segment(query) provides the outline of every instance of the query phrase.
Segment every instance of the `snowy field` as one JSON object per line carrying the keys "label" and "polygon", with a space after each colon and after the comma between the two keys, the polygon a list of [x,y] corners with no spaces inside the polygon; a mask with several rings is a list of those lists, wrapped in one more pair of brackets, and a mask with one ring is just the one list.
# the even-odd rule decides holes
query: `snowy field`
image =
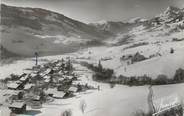
{"label": "snowy field", "polygon": [[[74,71],[80,75],[80,83],[89,83],[87,84],[92,85],[95,87],[100,86],[100,91],[96,90],[91,90],[84,92],[76,94],[76,96],[72,98],[66,99],[57,99],[53,102],[49,103],[45,103],[41,109],[34,109],[28,108],[28,110],[39,112],[36,116],[61,116],[61,113],[67,110],[71,110],[72,114],[72,116],[123,116],[133,116],[135,112],[140,110],[147,111],[147,106],[148,108],[147,102],[148,90],[148,86],[132,87],[125,86],[121,85],[116,85],[113,89],[112,87],[111,89],[109,84],[94,82],[92,79],[92,72],[84,67],[78,64],[73,64],[76,69],[76,71]],[[184,84],[175,84],[173,85],[155,86],[153,87],[154,93],[154,98],[156,99],[174,94],[177,94],[183,101],[184,97]],[[34,62],[29,59],[25,59],[27,60],[18,61],[13,64],[1,66],[1,75],[7,75],[13,73],[11,72],[22,73],[23,69],[28,68],[29,68],[34,65]],[[87,104],[84,113],[82,113],[80,106],[83,103]],[[48,56],[50,57],[46,57],[50,60],[54,60],[62,57],[60,56]],[[75,55],[70,55],[71,57],[75,57]],[[68,57],[68,55],[67,55],[63,57]],[[41,62],[39,63],[43,63],[45,62]],[[3,107],[0,108],[3,109]]]}
{"label": "snowy field", "polygon": [[[175,71],[179,68],[184,68],[184,41],[180,41],[182,42],[168,42],[160,45],[154,44],[150,44],[133,48],[128,49],[124,50],[124,48],[128,45],[123,46],[113,47],[100,47],[89,48],[88,50],[77,53],[77,57],[82,58],[79,60],[94,63],[98,63],[99,60],[103,58],[110,58],[110,60],[102,61],[102,65],[105,67],[109,68],[114,69],[116,74],[119,75],[121,74],[127,76],[141,76],[145,74],[153,78],[155,78],[160,74],[164,74],[168,76],[168,78],[172,78],[174,75]],[[160,56],[154,57],[146,60],[129,65],[125,64],[125,63],[120,61],[120,57],[127,54],[136,54],[134,53],[139,52],[145,56],[148,57],[151,55],[159,53],[162,55]],[[174,54],[170,54],[170,48],[172,48],[175,50]],[[126,71],[124,70],[126,67]]]}

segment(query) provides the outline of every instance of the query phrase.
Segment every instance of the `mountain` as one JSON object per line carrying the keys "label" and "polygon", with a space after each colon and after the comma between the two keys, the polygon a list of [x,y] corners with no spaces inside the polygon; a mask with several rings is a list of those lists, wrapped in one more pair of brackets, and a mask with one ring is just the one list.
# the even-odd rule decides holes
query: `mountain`
{"label": "mountain", "polygon": [[178,7],[169,6],[164,13],[160,14],[160,15],[153,18],[147,21],[146,24],[150,26],[159,26],[165,24],[167,24],[176,23],[184,20],[184,9],[176,8]]}
{"label": "mountain", "polygon": [[[124,33],[120,33],[114,38],[108,41],[108,43],[110,42],[117,45],[121,45],[126,43],[130,43],[135,41],[139,41],[140,40],[146,42],[150,42],[150,38],[151,39],[152,39],[151,41],[156,41],[156,38],[159,38],[159,41],[163,41],[170,40],[173,38],[178,38],[174,36],[174,34],[178,34],[180,35],[179,39],[183,38],[181,36],[183,32],[184,28],[184,9],[176,8],[178,7],[169,6],[164,12],[159,15],[154,17],[150,19],[145,20],[141,18],[135,18],[129,21],[129,24],[132,24],[133,26],[128,32]],[[160,40],[162,38],[167,38],[164,40],[165,39]]]}
{"label": "mountain", "polygon": [[148,29],[153,27],[162,26],[160,25],[165,25],[182,21],[184,16],[184,9],[176,8],[178,7],[169,6],[164,13],[163,13],[158,16],[156,16],[150,19],[144,19],[140,17],[133,18],[131,19],[127,22],[121,22],[105,21],[105,20],[89,24],[95,27],[99,30],[102,31],[106,31],[111,33],[115,35],[120,34],[125,34],[129,32],[135,28],[140,27],[138,26],[143,26]]}
{"label": "mountain", "polygon": [[[172,7],[168,7],[165,12],[164,12],[159,15],[147,20],[143,20],[139,18],[135,18],[130,21],[134,27],[125,33],[118,33],[115,38],[112,38],[106,41],[110,44],[114,44],[111,46],[97,47],[89,48],[78,53],[78,58],[84,59],[90,63],[95,63],[101,59],[101,64],[104,68],[108,68],[113,69],[116,75],[122,75],[130,77],[135,76],[141,76],[146,75],[152,78],[157,78],[158,74],[159,75],[165,74],[168,78],[173,78],[177,69],[184,68],[184,14],[184,10],[178,8]],[[108,21],[103,23],[100,23],[100,25],[108,25]],[[135,58],[137,62],[132,62]]]}
{"label": "mountain", "polygon": [[51,11],[43,9],[37,8],[28,8],[9,6],[1,4],[1,23],[0,30],[2,34],[0,43],[6,51],[16,54],[26,56],[33,56],[36,51],[41,55],[45,55],[66,53],[75,51],[81,48],[92,46],[108,44],[115,45],[121,45],[130,43],[141,40],[146,42],[150,40],[155,38],[168,36],[174,33],[183,31],[184,27],[183,21],[184,19],[184,9],[181,9],[171,6],[166,9],[166,11],[161,14],[150,19],[144,19],[139,17],[131,19],[127,22],[101,21],[96,23],[86,24],[67,17],[61,14]]}
{"label": "mountain", "polygon": [[110,33],[114,35],[118,34],[119,33],[126,33],[132,29],[134,26],[135,28],[135,24],[133,23],[116,22],[110,21],[100,21],[96,23],[91,23],[90,25],[96,28],[100,31],[105,31]]}
{"label": "mountain", "polygon": [[20,7],[8,6],[4,4],[1,4],[1,26],[0,31],[2,32],[1,45],[9,51],[18,54],[28,56],[32,56],[36,51],[41,53],[39,54],[61,53],[74,51],[82,45],[99,44],[103,43],[101,41],[107,38],[112,35],[107,33],[101,32],[95,28],[86,24],[69,18],[61,14],[47,10],[39,8],[26,8]]}

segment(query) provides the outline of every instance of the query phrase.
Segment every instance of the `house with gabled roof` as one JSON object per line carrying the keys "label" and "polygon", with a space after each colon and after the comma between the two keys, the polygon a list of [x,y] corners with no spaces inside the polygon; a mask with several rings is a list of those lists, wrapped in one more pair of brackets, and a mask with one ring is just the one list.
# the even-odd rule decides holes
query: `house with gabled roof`
{"label": "house with gabled roof", "polygon": [[11,110],[13,113],[20,114],[24,114],[22,113],[26,112],[26,104],[24,102],[20,101],[13,101],[13,102],[8,105],[8,106]]}

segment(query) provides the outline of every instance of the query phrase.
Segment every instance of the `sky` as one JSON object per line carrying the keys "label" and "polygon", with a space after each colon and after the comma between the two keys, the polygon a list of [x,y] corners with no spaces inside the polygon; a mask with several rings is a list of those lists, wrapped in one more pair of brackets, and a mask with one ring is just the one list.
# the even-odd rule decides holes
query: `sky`
{"label": "sky", "polygon": [[161,13],[169,6],[176,6],[182,8],[184,8],[184,0],[1,0],[3,4],[4,3],[8,5],[18,6],[29,7],[35,7],[42,8],[58,12],[66,16],[79,21],[86,23],[90,23],[97,22],[102,20],[113,21],[127,21],[132,18],[137,17],[150,18]]}

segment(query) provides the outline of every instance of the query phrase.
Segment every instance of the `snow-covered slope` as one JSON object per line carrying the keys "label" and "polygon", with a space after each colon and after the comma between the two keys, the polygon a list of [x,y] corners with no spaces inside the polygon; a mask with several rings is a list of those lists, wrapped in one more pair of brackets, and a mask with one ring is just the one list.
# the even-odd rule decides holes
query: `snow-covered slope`
{"label": "snow-covered slope", "polygon": [[102,40],[108,37],[110,35],[101,33],[100,31],[93,27],[78,21],[68,18],[61,14],[43,9],[37,8],[25,8],[19,7],[9,6],[2,4],[1,5],[1,27],[0,29],[2,34],[1,37],[1,45],[9,51],[10,51],[17,54],[29,56],[32,56],[35,51],[39,51],[44,54],[45,53],[49,54],[49,53],[53,52],[58,53],[64,53],[63,49],[66,49],[66,52],[70,51],[70,52],[82,45],[86,45],[86,44],[90,45],[92,43],[100,44]]}
{"label": "snow-covered slope", "polygon": [[[116,85],[113,89],[112,87],[111,89],[109,84],[101,83],[92,81],[92,72],[84,67],[78,64],[73,63],[76,70],[75,73],[79,74],[80,76],[80,81],[77,81],[77,83],[89,83],[87,84],[92,85],[95,87],[100,86],[100,90],[91,90],[77,94],[74,94],[77,96],[67,99],[56,99],[52,102],[46,103],[44,103],[42,108],[36,110],[40,111],[41,112],[35,115],[38,116],[48,116],[52,115],[56,116],[60,116],[64,111],[69,110],[72,112],[72,116],[123,116],[121,115],[130,116],[134,116],[135,112],[142,110],[146,112],[148,109],[147,102],[148,92],[148,86],[135,87],[131,87],[120,85]],[[184,84],[174,84],[172,85],[154,86],[153,88],[154,96],[154,100],[160,99],[160,98],[168,96],[175,94],[181,99],[183,100],[184,98]],[[30,67],[33,65],[33,61],[25,60],[17,62],[13,65],[9,65],[1,67],[4,68],[9,68],[9,72],[0,72],[3,73],[7,73],[12,72],[15,70],[17,65],[19,65],[21,69],[22,70]],[[44,57],[42,58],[50,60],[57,59],[61,59],[61,58],[70,56],[73,58],[76,56],[73,54],[69,54],[65,56],[51,56]],[[84,113],[82,113],[80,106],[81,103],[85,103],[86,105]],[[31,109],[29,106],[27,110],[31,111],[35,111],[35,109]],[[6,90],[0,90],[1,93],[6,92],[8,91]],[[15,71],[16,72],[20,74],[23,72]],[[0,97],[2,97],[3,94],[1,94]],[[4,107],[0,107],[1,110]],[[6,113],[9,113],[6,111],[5,109]],[[3,101],[2,98],[1,101]],[[10,68],[13,67],[15,68]]]}
{"label": "snow-covered slope", "polygon": [[[93,63],[97,63],[99,59],[102,60],[102,64],[106,67],[114,69],[117,75],[121,74],[127,76],[140,76],[145,74],[155,78],[160,74],[164,74],[171,78],[172,78],[177,68],[184,68],[184,11],[178,8],[168,7],[166,11],[158,17],[153,18],[149,20],[144,20],[142,24],[138,25],[130,30],[128,33],[124,33],[118,34],[116,38],[113,38],[106,41],[108,43],[118,45],[113,47],[101,47],[89,48],[88,50],[79,52],[77,57],[82,60],[86,60]],[[120,59],[124,56],[132,56],[136,54],[138,52],[148,58],[147,60],[131,63],[131,59],[125,60]],[[171,49],[174,49],[174,53],[171,53]]]}

